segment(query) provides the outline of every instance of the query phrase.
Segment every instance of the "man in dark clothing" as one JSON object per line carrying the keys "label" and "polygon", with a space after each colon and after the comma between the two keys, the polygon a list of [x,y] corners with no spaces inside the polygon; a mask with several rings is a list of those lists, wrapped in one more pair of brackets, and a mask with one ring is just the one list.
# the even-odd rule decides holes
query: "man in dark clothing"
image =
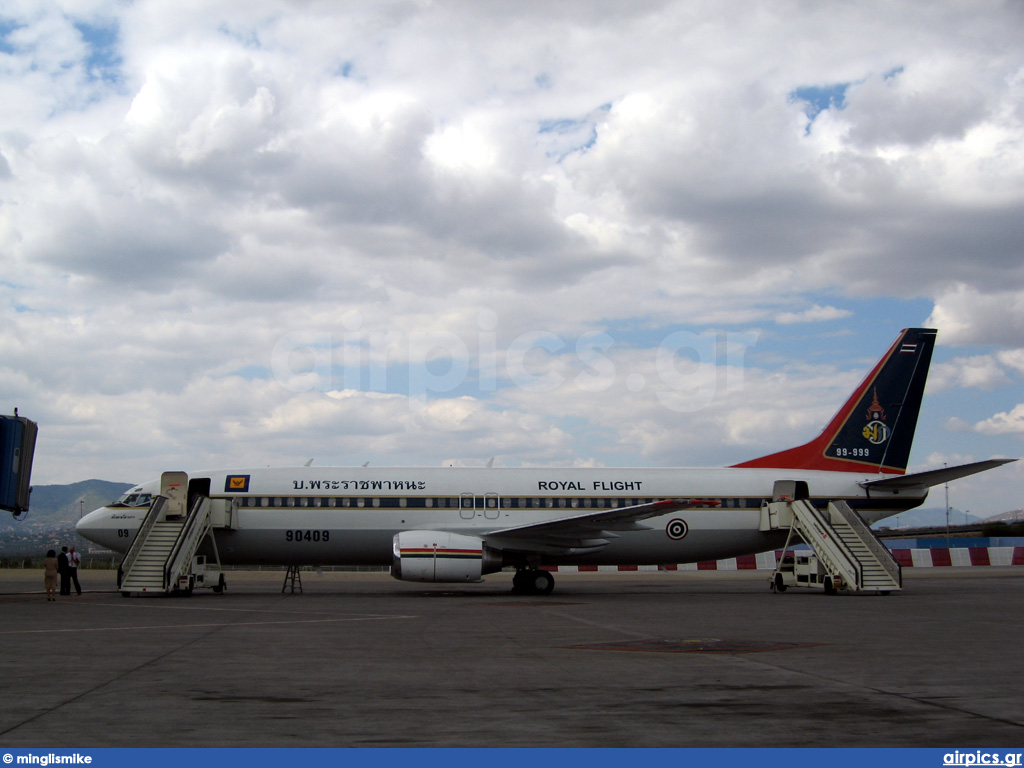
{"label": "man in dark clothing", "polygon": [[60,553],[57,558],[58,564],[58,573],[60,577],[60,595],[70,595],[70,571],[67,546],[63,546]]}

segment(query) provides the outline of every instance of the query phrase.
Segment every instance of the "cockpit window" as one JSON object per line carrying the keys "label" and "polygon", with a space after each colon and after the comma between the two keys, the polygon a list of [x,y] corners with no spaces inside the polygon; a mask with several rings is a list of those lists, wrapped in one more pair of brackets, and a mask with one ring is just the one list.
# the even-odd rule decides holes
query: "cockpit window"
{"label": "cockpit window", "polygon": [[146,493],[140,493],[137,491],[128,491],[116,501],[114,505],[121,506],[135,507],[144,506],[150,506],[152,499],[152,494]]}

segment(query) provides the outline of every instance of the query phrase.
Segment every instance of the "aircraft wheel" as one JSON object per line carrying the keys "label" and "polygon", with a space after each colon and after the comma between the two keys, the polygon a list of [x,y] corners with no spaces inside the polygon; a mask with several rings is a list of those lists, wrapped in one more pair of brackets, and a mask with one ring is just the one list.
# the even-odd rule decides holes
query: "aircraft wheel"
{"label": "aircraft wheel", "polygon": [[782,574],[775,574],[775,590],[780,593],[785,592],[788,586],[783,582]]}
{"label": "aircraft wheel", "polygon": [[531,593],[538,595],[548,595],[553,591],[554,585],[554,578],[548,571],[538,570],[532,572],[530,580]]}
{"label": "aircraft wheel", "polygon": [[525,594],[527,591],[527,577],[530,571],[523,569],[521,570],[517,570],[513,577],[512,581],[513,585],[512,590],[513,594]]}

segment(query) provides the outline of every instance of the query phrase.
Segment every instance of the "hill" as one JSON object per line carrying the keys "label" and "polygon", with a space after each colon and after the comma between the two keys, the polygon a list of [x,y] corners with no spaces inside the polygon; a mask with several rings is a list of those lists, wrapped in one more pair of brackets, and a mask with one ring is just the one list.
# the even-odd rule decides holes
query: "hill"
{"label": "hill", "polygon": [[1018,509],[990,516],[983,521],[986,523],[1013,523],[1024,522],[1024,509]]}
{"label": "hill", "polygon": [[84,562],[111,553],[77,535],[74,526],[83,511],[87,513],[120,497],[132,484],[93,480],[65,485],[35,486],[31,495],[29,512],[23,520],[16,520],[6,512],[0,514],[0,567],[8,567],[13,563],[38,562],[48,548],[58,549],[61,545],[74,545],[85,558]]}
{"label": "hill", "polygon": [[[913,528],[940,527],[946,525],[946,509],[942,508],[934,508],[914,509],[884,519],[871,526],[876,530],[883,527],[892,529],[899,528]],[[983,520],[975,515],[951,508],[949,516],[950,525],[980,524]]]}
{"label": "hill", "polygon": [[87,513],[121,496],[132,484],[112,482],[94,479],[66,485],[46,485],[33,487],[28,514],[24,521],[16,521],[9,515],[0,516],[0,528],[10,528],[30,522],[36,526],[40,525],[61,528],[72,526],[80,517],[83,511]]}

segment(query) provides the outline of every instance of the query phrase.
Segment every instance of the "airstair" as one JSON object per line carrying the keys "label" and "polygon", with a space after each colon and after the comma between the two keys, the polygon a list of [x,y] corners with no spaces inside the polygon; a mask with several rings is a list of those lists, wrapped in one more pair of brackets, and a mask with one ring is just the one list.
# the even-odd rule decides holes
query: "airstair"
{"label": "airstair", "polygon": [[188,479],[184,473],[168,472],[162,476],[160,495],[156,495],[121,566],[122,574],[119,589],[123,595],[178,592],[190,593],[195,586],[203,586],[209,575],[219,579],[215,591],[223,589],[223,576],[216,571],[212,573],[206,571],[204,557],[195,554],[206,537],[210,535],[216,555],[216,542],[212,535],[212,507],[210,497],[196,494],[186,514],[188,499]]}
{"label": "airstair", "polygon": [[789,585],[808,586],[813,583],[820,583],[828,593],[840,588],[855,591],[887,594],[901,589],[901,568],[889,551],[851,507],[844,501],[830,501],[825,509],[818,509],[807,499],[791,500],[784,498],[779,501],[767,503],[762,507],[762,530],[789,528],[789,535],[783,550],[784,555],[795,535],[812,548],[817,560],[817,579],[812,576],[801,582],[799,563],[794,569],[794,559],[781,558],[773,577],[773,586],[781,590]]}

